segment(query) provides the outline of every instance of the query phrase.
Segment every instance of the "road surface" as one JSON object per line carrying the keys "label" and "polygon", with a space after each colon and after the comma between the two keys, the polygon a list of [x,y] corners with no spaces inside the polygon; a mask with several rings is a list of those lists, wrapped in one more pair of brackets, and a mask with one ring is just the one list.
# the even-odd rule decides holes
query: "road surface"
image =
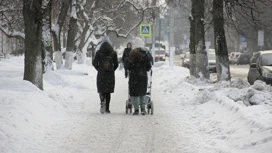
{"label": "road surface", "polygon": [[[48,148],[48,152],[53,153],[63,152],[70,153],[129,153],[156,153],[163,152],[192,153],[196,152],[196,146],[188,142],[186,126],[189,123],[183,123],[188,120],[186,116],[189,114],[184,114],[182,106],[177,106],[174,101],[163,101],[162,92],[158,86],[159,78],[154,77],[153,83],[152,100],[155,102],[154,107],[154,115],[134,116],[131,114],[125,114],[125,102],[127,99],[128,87],[128,79],[125,78],[123,73],[116,73],[116,81],[115,92],[112,96],[111,107],[111,114],[107,114],[101,115],[99,112],[99,103],[98,94],[89,90],[84,90],[78,91],[84,98],[79,102],[75,102],[75,106],[69,106],[72,108],[70,117],[66,120],[61,121],[56,125],[53,126],[44,139],[44,143]],[[158,76],[160,75],[155,71],[153,76]]]}
{"label": "road surface", "polygon": [[[238,77],[240,78],[247,79],[247,74],[249,69],[249,65],[235,65],[231,64],[230,66],[231,76],[233,78],[238,78]],[[175,65],[180,66],[182,65],[181,57],[180,55],[176,55],[174,59],[175,60],[174,64],[175,62]],[[216,76],[216,74],[212,73],[211,74],[211,78],[217,77]]]}

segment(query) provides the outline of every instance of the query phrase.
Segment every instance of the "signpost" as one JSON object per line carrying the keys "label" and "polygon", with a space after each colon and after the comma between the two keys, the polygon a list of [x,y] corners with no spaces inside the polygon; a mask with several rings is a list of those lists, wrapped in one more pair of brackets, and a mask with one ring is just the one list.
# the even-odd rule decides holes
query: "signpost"
{"label": "signpost", "polygon": [[248,50],[246,49],[247,47],[247,39],[245,37],[241,37],[240,42],[241,40],[240,46],[240,50],[244,52],[244,51]]}
{"label": "signpost", "polygon": [[264,45],[264,31],[259,30],[258,33],[258,46],[261,47],[261,51],[262,49],[262,48]]}
{"label": "signpost", "polygon": [[152,29],[151,24],[141,24],[140,27],[140,36],[145,37],[151,37],[152,35]]}
{"label": "signpost", "polygon": [[241,40],[241,46],[242,48],[246,48],[247,46],[247,39],[244,37],[242,37]]}

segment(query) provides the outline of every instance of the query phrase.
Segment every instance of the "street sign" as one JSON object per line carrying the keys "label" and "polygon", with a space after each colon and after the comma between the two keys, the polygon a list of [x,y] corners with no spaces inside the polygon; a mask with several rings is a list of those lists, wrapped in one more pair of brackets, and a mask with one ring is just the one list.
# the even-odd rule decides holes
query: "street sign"
{"label": "street sign", "polygon": [[258,46],[264,46],[264,31],[259,30],[258,33]]}
{"label": "street sign", "polygon": [[151,24],[141,24],[140,27],[140,36],[145,37],[151,37],[152,35],[152,31]]}
{"label": "street sign", "polygon": [[241,41],[242,43],[247,42],[247,39],[245,37],[241,37]]}
{"label": "street sign", "polygon": [[247,46],[247,39],[245,37],[241,37],[241,42],[240,47],[242,48],[246,48]]}

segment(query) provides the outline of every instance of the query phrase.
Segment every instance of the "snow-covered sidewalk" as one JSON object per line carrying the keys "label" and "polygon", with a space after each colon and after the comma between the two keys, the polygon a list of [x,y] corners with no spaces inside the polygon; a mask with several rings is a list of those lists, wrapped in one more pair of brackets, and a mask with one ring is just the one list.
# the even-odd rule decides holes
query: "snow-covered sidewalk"
{"label": "snow-covered sidewalk", "polygon": [[231,153],[251,153],[270,153],[272,149],[272,88],[259,82],[251,86],[239,79],[232,82],[223,82],[214,84],[189,77],[189,70],[179,67],[170,68],[165,63],[158,63],[154,66],[152,98],[155,110],[154,115],[134,116],[125,114],[125,102],[127,98],[127,81],[124,77],[123,71],[116,70],[116,83],[115,92],[112,96],[111,107],[111,114],[99,114],[99,99],[96,89],[96,71],[89,65],[73,65],[73,71],[61,70],[50,72],[44,75],[44,85],[45,91],[40,91],[30,83],[22,80],[23,72],[23,57],[12,57],[10,60],[0,60],[0,153],[35,153],[39,152],[44,153],[88,153],[92,152],[97,153],[111,152],[115,153],[124,152],[152,152],[156,153],[165,152],[188,153],[216,153],[220,152]]}

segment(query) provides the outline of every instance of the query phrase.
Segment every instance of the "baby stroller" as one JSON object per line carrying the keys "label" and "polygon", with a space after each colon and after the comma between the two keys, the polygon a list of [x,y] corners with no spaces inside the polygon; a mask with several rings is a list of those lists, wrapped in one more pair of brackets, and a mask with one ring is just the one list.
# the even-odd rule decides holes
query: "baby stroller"
{"label": "baby stroller", "polygon": [[[151,70],[148,75],[149,75],[149,79],[148,79],[149,81],[147,87],[147,92],[145,96],[145,101],[147,113],[153,115],[154,111],[154,105],[152,100],[151,99],[152,79],[152,70]],[[128,94],[128,100],[126,100],[126,114],[131,113],[132,113],[133,104],[132,103],[129,93]]]}

